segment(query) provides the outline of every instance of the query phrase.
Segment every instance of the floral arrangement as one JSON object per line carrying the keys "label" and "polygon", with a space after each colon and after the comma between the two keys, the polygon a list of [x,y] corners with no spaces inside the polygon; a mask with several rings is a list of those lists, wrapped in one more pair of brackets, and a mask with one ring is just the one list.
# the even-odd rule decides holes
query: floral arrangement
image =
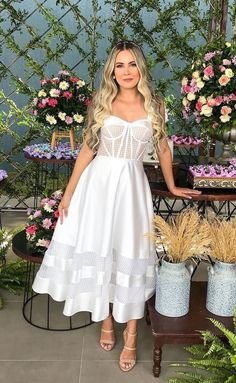
{"label": "floral arrangement", "polygon": [[200,138],[192,136],[175,135],[171,135],[170,138],[176,146],[177,145],[193,145],[197,146],[202,144],[203,142],[204,141]]}
{"label": "floral arrangement", "polygon": [[32,102],[33,106],[32,112],[38,121],[43,124],[59,130],[69,130],[73,126],[77,126],[83,123],[88,106],[91,102],[91,93],[88,87],[83,80],[75,76],[64,70],[63,70],[58,73],[59,74],[51,79],[46,78],[40,81],[41,83],[41,88],[34,97]]}
{"label": "floral arrangement", "polygon": [[80,148],[79,146],[76,150],[72,150],[69,144],[69,143],[58,144],[56,148],[52,149],[50,144],[48,143],[42,143],[40,144],[35,144],[25,147],[23,150],[25,154],[31,157],[37,158],[54,159],[59,159],[74,160],[77,158]]}
{"label": "floral arrangement", "polygon": [[229,130],[234,125],[236,125],[236,48],[234,44],[226,42],[223,48],[218,50],[209,51],[196,60],[192,66],[190,73],[182,79],[182,86],[181,91],[184,96],[182,101],[183,107],[183,117],[187,120],[192,119],[200,126],[200,130],[203,136],[219,136],[225,130]]}
{"label": "floral arrangement", "polygon": [[12,236],[12,234],[5,229],[3,228],[4,229],[0,229],[0,260],[4,260],[7,252],[11,244]]}
{"label": "floral arrangement", "polygon": [[0,181],[1,181],[8,177],[7,172],[4,170],[0,169]]}
{"label": "floral arrangement", "polygon": [[46,197],[41,200],[39,209],[34,210],[30,209],[28,211],[28,222],[25,229],[26,234],[26,238],[28,242],[29,247],[34,251],[38,253],[44,253],[48,247],[50,243],[59,215],[58,206],[62,198],[62,192],[63,191],[59,190],[55,192],[49,197]]}
{"label": "floral arrangement", "polygon": [[236,178],[236,165],[227,165],[215,164],[213,165],[194,165],[189,167],[189,171],[194,177],[215,178]]}

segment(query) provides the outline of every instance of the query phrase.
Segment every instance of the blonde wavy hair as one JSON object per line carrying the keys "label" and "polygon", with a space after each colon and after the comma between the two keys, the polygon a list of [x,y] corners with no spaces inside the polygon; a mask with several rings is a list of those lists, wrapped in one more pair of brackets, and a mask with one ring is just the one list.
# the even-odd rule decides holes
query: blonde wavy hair
{"label": "blonde wavy hair", "polygon": [[164,127],[164,119],[161,114],[160,110],[164,104],[159,97],[154,96],[151,89],[150,78],[145,57],[139,45],[131,41],[121,41],[114,46],[109,55],[104,67],[100,88],[95,95],[89,108],[87,118],[87,127],[84,132],[84,139],[91,150],[96,151],[99,141],[99,135],[104,119],[112,114],[112,104],[119,91],[119,86],[113,76],[114,76],[115,60],[118,53],[124,50],[129,50],[134,57],[138,69],[140,74],[140,78],[137,87],[144,100],[144,109],[151,120],[153,129],[153,142],[155,147],[158,148],[160,140],[167,136]]}

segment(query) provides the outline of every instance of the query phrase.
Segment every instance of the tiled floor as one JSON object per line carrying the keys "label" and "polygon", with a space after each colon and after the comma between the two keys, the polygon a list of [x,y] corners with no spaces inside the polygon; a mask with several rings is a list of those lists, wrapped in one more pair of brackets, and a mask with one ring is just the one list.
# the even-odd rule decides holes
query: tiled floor
{"label": "tiled floor", "polygon": [[[122,346],[121,336],[124,325],[117,324],[117,343],[115,349],[110,352],[103,351],[98,344],[100,325],[97,323],[82,329],[64,332],[55,332],[43,330],[33,327],[24,320],[21,310],[22,306],[22,295],[13,295],[1,290],[1,294],[5,299],[5,307],[0,313],[0,382],[13,383],[87,383],[99,382],[108,383],[134,382],[147,383],[155,382],[160,383],[168,382],[168,376],[173,376],[174,368],[169,366],[171,362],[185,360],[187,355],[182,346],[168,345],[163,348],[162,365],[162,372],[160,378],[154,378],[152,374],[152,339],[150,327],[147,326],[144,320],[140,320],[139,325],[138,348],[138,362],[135,368],[129,373],[123,373],[119,368],[117,363]],[[24,221],[25,213],[3,213],[2,221],[4,226],[11,227],[16,227]],[[197,271],[196,279],[206,279],[204,266]],[[10,254],[10,259],[15,257]],[[83,314],[80,314],[83,321]]]}

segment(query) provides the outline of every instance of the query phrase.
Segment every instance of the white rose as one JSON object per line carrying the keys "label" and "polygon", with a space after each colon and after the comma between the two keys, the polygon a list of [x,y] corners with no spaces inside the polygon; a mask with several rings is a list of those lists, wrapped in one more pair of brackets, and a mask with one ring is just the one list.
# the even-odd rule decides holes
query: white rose
{"label": "white rose", "polygon": [[234,77],[234,72],[230,69],[229,68],[225,70],[225,75],[230,78]]}
{"label": "white rose", "polygon": [[201,110],[200,114],[206,116],[206,117],[210,117],[212,114],[213,109],[207,105],[203,105]]}
{"label": "white rose", "polygon": [[43,90],[40,90],[38,93],[38,97],[46,97],[47,93]]}
{"label": "white rose", "polygon": [[196,95],[192,92],[191,92],[187,94],[187,98],[190,102],[191,101],[196,99]]}
{"label": "white rose", "polygon": [[200,96],[198,100],[201,104],[206,104],[207,101],[205,97],[204,96]]}
{"label": "white rose", "polygon": [[189,104],[189,102],[185,96],[182,101],[182,103],[184,106],[188,106]]}
{"label": "white rose", "polygon": [[227,114],[223,115],[221,115],[220,118],[221,122],[223,122],[224,123],[229,121],[231,117]]}
{"label": "white rose", "polygon": [[201,79],[200,77],[197,81],[197,84],[196,84],[198,88],[202,89],[205,85],[205,84]]}

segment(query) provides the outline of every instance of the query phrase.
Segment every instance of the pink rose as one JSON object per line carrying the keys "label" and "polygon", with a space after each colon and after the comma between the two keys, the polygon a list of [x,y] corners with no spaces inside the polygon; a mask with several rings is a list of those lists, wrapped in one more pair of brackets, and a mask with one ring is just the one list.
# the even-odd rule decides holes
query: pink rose
{"label": "pink rose", "polygon": [[216,100],[212,98],[208,100],[207,101],[207,105],[211,107],[217,106],[216,105]]}
{"label": "pink rose", "polygon": [[76,83],[79,81],[79,78],[75,77],[71,77],[69,78],[71,82]]}
{"label": "pink rose", "polygon": [[65,120],[66,124],[70,125],[71,124],[73,123],[73,118],[69,116],[66,116]]}
{"label": "pink rose", "polygon": [[40,103],[38,103],[38,107],[41,109],[45,108],[46,104]]}
{"label": "pink rose", "polygon": [[59,211],[57,209],[54,213],[54,217],[57,218],[59,217]]}
{"label": "pink rose", "polygon": [[65,97],[66,99],[70,99],[74,96],[73,95],[72,93],[68,91],[64,91],[63,93],[63,97]]}
{"label": "pink rose", "polygon": [[211,65],[207,66],[204,70],[204,74],[209,77],[213,77],[214,75],[214,71],[212,66]]}
{"label": "pink rose", "polygon": [[182,87],[182,91],[186,93],[190,93],[192,91],[192,87],[188,85],[185,85]]}
{"label": "pink rose", "polygon": [[220,80],[218,80],[221,86],[226,86],[230,80],[230,78],[225,75],[223,75],[218,79]]}
{"label": "pink rose", "polygon": [[202,103],[201,103],[198,101],[195,106],[197,111],[201,111],[202,107]]}
{"label": "pink rose", "polygon": [[34,223],[33,225],[26,227],[26,233],[31,235],[36,233],[37,229],[37,227]]}
{"label": "pink rose", "polygon": [[223,72],[227,69],[222,65],[220,65],[219,68],[221,72]]}
{"label": "pink rose", "polygon": [[215,99],[216,105],[218,106],[222,103],[223,99],[223,97],[221,96],[217,96]]}
{"label": "pink rose", "polygon": [[54,107],[55,107],[58,103],[57,99],[53,98],[50,98],[48,101],[48,105]]}
{"label": "pink rose", "polygon": [[40,83],[43,85],[48,83],[47,82],[50,80],[46,79],[42,79],[41,81],[40,79]]}

